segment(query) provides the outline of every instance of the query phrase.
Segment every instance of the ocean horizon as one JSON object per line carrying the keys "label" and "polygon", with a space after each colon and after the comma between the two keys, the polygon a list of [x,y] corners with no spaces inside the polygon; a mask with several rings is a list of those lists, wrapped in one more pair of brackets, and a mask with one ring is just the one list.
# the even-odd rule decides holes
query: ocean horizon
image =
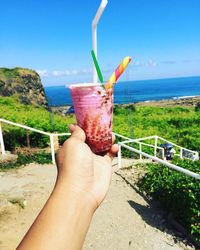
{"label": "ocean horizon", "polygon": [[[143,80],[133,81],[119,82],[115,85],[114,90],[114,104],[124,104],[142,102],[147,102],[163,100],[170,99],[180,99],[192,97],[200,96],[200,76],[195,76],[191,77],[170,78],[150,80]],[[44,87],[47,99],[50,106],[59,106],[72,105],[72,101],[69,89],[66,86],[63,85],[59,86],[48,86]]]}

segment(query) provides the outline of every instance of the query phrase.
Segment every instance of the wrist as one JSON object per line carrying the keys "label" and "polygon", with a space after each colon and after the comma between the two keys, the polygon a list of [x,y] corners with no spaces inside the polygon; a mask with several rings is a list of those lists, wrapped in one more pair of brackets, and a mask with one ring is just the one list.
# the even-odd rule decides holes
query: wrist
{"label": "wrist", "polygon": [[36,220],[23,241],[20,245],[18,249],[72,249],[70,250],[80,249],[83,244],[84,240],[93,216],[95,210],[88,199],[87,195],[82,195],[70,186],[64,182],[57,180],[56,184],[49,198],[44,207],[38,216]]}
{"label": "wrist", "polygon": [[70,182],[70,180],[58,178],[55,185],[53,192],[62,196],[63,202],[70,202],[71,205],[75,207],[73,208],[80,210],[84,209],[85,210],[92,215],[93,215],[96,210],[98,206],[98,204],[94,197],[92,196],[91,192],[84,190],[84,188],[79,187],[73,183]]}

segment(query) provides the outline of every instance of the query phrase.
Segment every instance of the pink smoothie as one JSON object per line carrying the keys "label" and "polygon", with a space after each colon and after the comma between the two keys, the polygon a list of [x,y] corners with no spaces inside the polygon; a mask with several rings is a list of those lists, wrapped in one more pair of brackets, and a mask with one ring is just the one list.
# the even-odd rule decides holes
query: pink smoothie
{"label": "pink smoothie", "polygon": [[99,84],[79,84],[77,85],[71,85],[69,86],[72,97],[77,123],[86,133],[86,142],[90,147],[93,152],[97,154],[104,154],[111,148],[112,142],[112,124],[113,102],[113,89],[105,91]]}

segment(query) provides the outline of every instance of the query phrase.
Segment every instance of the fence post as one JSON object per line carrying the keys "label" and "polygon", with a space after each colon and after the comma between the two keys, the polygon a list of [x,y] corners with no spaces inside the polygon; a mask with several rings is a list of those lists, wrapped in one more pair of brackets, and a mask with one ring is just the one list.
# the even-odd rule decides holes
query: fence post
{"label": "fence post", "polygon": [[164,148],[162,148],[162,158],[164,161],[165,155]]}
{"label": "fence post", "polygon": [[183,156],[183,148],[181,146],[180,151],[180,157],[182,160]]}
{"label": "fence post", "polygon": [[196,160],[199,160],[199,153],[197,152],[195,153],[196,157]]}
{"label": "fence post", "polygon": [[121,145],[118,145],[119,148],[118,153],[118,169],[122,168],[121,167]]}
{"label": "fence post", "polygon": [[[143,144],[139,143],[139,150],[141,153],[142,149],[142,145]],[[139,158],[141,161],[142,157],[142,154],[140,154]]]}
{"label": "fence post", "polygon": [[55,156],[54,143],[54,137],[53,139],[54,135],[55,134],[50,134],[50,141],[51,149],[52,163],[55,164]]}
{"label": "fence post", "polygon": [[0,121],[0,140],[1,148],[1,152],[4,156],[5,152],[5,148],[4,143],[2,130],[1,123]]}
{"label": "fence post", "polygon": [[26,143],[28,148],[30,148],[30,137],[29,130],[26,130]]}
{"label": "fence post", "polygon": [[156,158],[157,152],[157,148],[158,138],[159,137],[155,136],[155,142],[154,147],[155,145],[154,150],[154,155]]}

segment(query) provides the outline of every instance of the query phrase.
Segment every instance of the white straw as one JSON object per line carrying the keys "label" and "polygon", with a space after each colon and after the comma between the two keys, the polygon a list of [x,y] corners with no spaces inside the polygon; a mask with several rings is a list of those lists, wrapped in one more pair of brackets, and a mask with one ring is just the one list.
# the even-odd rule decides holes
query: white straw
{"label": "white straw", "polygon": [[[93,18],[92,27],[92,47],[94,52],[96,56],[97,59],[97,25],[100,18],[108,2],[107,0],[102,0],[98,10],[94,19]],[[98,79],[96,69],[94,63],[93,64],[93,83],[97,83],[98,81]]]}

